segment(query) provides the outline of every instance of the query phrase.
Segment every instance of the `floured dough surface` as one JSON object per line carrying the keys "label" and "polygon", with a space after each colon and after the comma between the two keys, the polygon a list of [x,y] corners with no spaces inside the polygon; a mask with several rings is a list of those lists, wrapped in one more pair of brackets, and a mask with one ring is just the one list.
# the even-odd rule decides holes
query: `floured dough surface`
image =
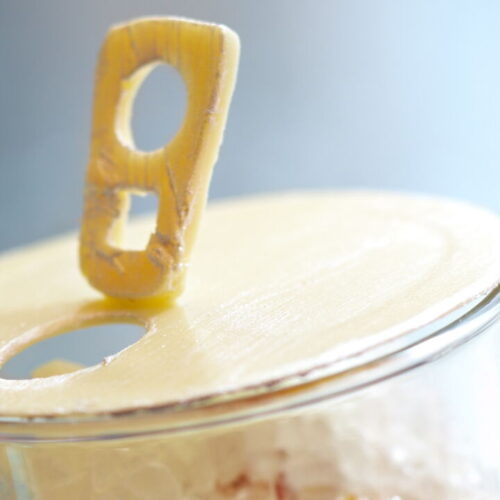
{"label": "floured dough surface", "polygon": [[[422,326],[490,291],[500,280],[500,219],[495,215],[469,205],[434,198],[372,192],[328,192],[322,193],[292,193],[219,202],[210,206],[204,219],[189,271],[186,291],[174,307],[156,303],[119,302],[108,300],[90,288],[78,270],[76,236],[72,235],[6,254],[0,260],[0,364],[36,340],[95,321],[126,319],[146,325],[148,333],[137,343],[93,367],[62,375],[22,381],[0,380],[0,415],[55,415],[108,412],[170,404],[266,383],[348,357]],[[139,233],[147,220],[132,222],[130,231]]]}

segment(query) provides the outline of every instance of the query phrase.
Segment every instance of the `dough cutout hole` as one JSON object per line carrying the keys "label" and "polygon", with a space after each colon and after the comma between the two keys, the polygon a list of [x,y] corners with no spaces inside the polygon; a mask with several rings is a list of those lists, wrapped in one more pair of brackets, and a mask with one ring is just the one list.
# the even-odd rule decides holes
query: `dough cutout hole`
{"label": "dough cutout hole", "polygon": [[0,377],[6,379],[24,380],[34,378],[40,378],[72,372],[101,363],[106,358],[110,357],[138,341],[146,332],[145,326],[122,322],[107,323],[79,328],[72,331],[62,332],[48,338],[40,339],[12,357],[0,369]]}

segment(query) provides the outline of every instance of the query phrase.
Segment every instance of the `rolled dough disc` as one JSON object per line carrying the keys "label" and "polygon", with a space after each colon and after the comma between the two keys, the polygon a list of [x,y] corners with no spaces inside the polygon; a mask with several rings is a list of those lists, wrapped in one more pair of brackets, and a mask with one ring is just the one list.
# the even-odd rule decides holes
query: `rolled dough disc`
{"label": "rolled dough disc", "polygon": [[[344,192],[293,193],[238,199],[214,203],[207,209],[189,270],[186,290],[175,306],[154,302],[119,302],[107,299],[91,288],[80,274],[77,261],[77,237],[73,234],[7,253],[0,260],[0,364],[40,339],[96,322],[123,320],[146,325],[147,333],[141,340],[95,366],[56,376],[23,380],[0,380],[0,415],[37,416],[111,413],[199,400],[211,395],[236,393],[243,388],[269,384],[343,359],[411,332],[491,291],[500,282],[500,220],[496,215],[469,205],[435,198],[376,192]],[[144,219],[130,223],[131,235],[137,234],[152,220]]]}

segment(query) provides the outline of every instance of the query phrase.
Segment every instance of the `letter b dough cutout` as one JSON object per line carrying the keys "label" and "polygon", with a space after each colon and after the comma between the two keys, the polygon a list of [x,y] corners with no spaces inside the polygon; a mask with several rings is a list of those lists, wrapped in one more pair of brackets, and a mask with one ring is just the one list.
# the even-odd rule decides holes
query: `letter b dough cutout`
{"label": "letter b dough cutout", "polygon": [[[226,27],[176,18],[149,18],[117,26],[110,30],[100,53],[96,77],[90,156],[87,172],[83,218],[80,239],[80,262],[82,271],[93,286],[109,296],[132,298],[159,296],[174,298],[182,291],[185,270],[199,220],[204,207],[213,166],[217,158],[236,77],[239,54],[239,40],[236,34]],[[130,122],[133,102],[140,85],[153,68],[160,63],[170,64],[179,71],[187,88],[187,110],[181,127],[171,142],[164,147],[148,153],[135,149]],[[120,248],[122,230],[127,218],[130,192],[154,192],[159,200],[155,231],[144,250],[132,251]]]}

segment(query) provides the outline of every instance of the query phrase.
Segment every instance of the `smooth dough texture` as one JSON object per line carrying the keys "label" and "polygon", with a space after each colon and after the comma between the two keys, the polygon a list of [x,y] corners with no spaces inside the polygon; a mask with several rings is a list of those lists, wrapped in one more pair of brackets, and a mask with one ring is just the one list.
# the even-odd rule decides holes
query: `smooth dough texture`
{"label": "smooth dough texture", "polygon": [[[0,260],[0,364],[35,341],[91,323],[106,320],[127,320],[144,324],[149,332],[135,344],[95,366],[58,376],[20,381],[0,379],[0,415],[64,415],[105,412],[164,405],[269,382],[346,357],[420,327],[490,291],[500,282],[500,219],[495,215],[470,205],[428,197],[375,192],[345,192],[291,193],[230,200],[211,204],[205,216],[189,270],[186,291],[173,307],[157,302],[120,302],[106,299],[88,285],[77,267],[77,236],[71,235],[7,253]],[[139,233],[150,220],[143,219],[130,223],[131,234]]]}

